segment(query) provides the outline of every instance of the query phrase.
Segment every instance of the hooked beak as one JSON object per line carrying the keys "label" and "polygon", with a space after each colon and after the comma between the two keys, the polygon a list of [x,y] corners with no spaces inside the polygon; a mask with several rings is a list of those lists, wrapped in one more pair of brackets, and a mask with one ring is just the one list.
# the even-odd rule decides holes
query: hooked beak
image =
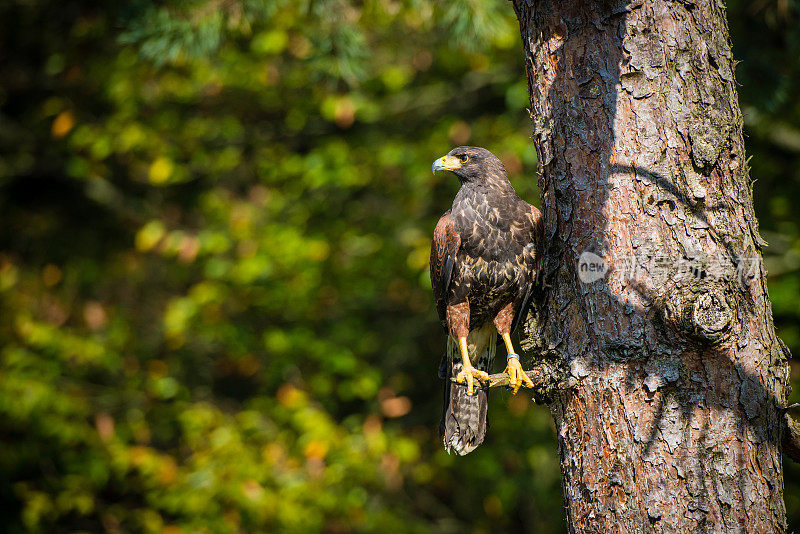
{"label": "hooked beak", "polygon": [[454,156],[449,155],[445,155],[435,160],[432,165],[432,171],[435,175],[435,171],[444,170],[450,171],[458,169],[462,167],[460,160]]}

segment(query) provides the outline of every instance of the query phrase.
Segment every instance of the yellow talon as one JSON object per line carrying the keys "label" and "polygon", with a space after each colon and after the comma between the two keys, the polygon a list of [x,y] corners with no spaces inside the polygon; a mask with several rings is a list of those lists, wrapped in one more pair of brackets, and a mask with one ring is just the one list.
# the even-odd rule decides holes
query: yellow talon
{"label": "yellow talon", "polygon": [[516,394],[523,383],[529,388],[533,388],[533,382],[524,371],[520,363],[516,354],[512,353],[508,356],[507,365],[505,371],[509,377],[509,384],[513,389],[513,394]]}
{"label": "yellow talon", "polygon": [[508,351],[507,365],[505,371],[509,377],[509,384],[513,389],[513,394],[516,394],[523,383],[529,388],[533,388],[533,382],[524,371],[514,350],[509,333],[500,334]]}
{"label": "yellow talon", "polygon": [[475,369],[470,363],[469,367],[465,366],[462,370],[456,377],[456,382],[467,385],[467,394],[472,397],[474,390],[474,380],[477,379],[481,383],[488,380],[488,373]]}
{"label": "yellow talon", "polygon": [[471,363],[468,353],[467,341],[466,337],[463,338],[459,338],[459,345],[462,358],[462,370],[455,378],[456,382],[464,384],[467,386],[467,394],[472,397],[474,390],[474,378],[481,382],[487,381],[489,377],[488,373],[475,369]]}

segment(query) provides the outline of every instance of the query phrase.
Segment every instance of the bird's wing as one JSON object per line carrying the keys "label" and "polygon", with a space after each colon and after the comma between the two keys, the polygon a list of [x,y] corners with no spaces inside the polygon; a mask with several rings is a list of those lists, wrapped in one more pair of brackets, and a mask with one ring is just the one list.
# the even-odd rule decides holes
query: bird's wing
{"label": "bird's wing", "polygon": [[530,208],[530,220],[532,224],[531,241],[526,247],[523,252],[523,260],[529,270],[529,278],[528,283],[521,287],[517,302],[519,303],[511,327],[511,332],[514,332],[522,321],[526,319],[528,310],[531,304],[534,283],[536,282],[538,249],[541,236],[542,226],[541,212],[536,207],[531,205]]}
{"label": "bird's wing", "polygon": [[515,314],[510,330],[511,333],[515,332],[521,322],[526,318],[531,302],[531,295],[533,288],[533,279],[523,289],[524,295],[518,309]]}
{"label": "bird's wing", "polygon": [[456,261],[456,257],[460,244],[460,238],[453,225],[450,214],[450,209],[439,220],[435,229],[431,248],[430,263],[430,274],[433,291],[440,320],[445,322],[448,291]]}

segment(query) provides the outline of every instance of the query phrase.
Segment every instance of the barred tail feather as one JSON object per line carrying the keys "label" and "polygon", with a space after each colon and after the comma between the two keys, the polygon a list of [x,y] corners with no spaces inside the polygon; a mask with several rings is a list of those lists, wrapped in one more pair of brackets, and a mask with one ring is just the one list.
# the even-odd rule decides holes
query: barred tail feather
{"label": "barred tail feather", "polygon": [[[487,428],[488,390],[478,387],[472,396],[467,396],[467,387],[452,383],[450,379],[455,378],[462,369],[462,361],[457,343],[452,337],[448,336],[445,369],[444,407],[440,427],[440,433],[447,453],[453,450],[459,455],[465,455],[477,448],[484,440]],[[470,333],[468,340],[470,358],[475,368],[490,373],[496,349],[496,331],[489,325]]]}

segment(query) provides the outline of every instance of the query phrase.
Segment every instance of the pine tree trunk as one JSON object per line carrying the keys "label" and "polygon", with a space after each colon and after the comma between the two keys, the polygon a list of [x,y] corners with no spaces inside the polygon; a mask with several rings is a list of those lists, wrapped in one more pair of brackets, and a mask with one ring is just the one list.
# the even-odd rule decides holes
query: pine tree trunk
{"label": "pine tree trunk", "polygon": [[528,324],[528,344],[556,352],[580,380],[576,390],[558,393],[550,405],[557,429],[568,525],[570,532],[779,532],[786,529],[780,442],[783,406],[788,392],[787,351],[774,332],[753,206],[725,12],[721,2],[514,0],[524,46],[545,224],[541,291],[536,321]]}

